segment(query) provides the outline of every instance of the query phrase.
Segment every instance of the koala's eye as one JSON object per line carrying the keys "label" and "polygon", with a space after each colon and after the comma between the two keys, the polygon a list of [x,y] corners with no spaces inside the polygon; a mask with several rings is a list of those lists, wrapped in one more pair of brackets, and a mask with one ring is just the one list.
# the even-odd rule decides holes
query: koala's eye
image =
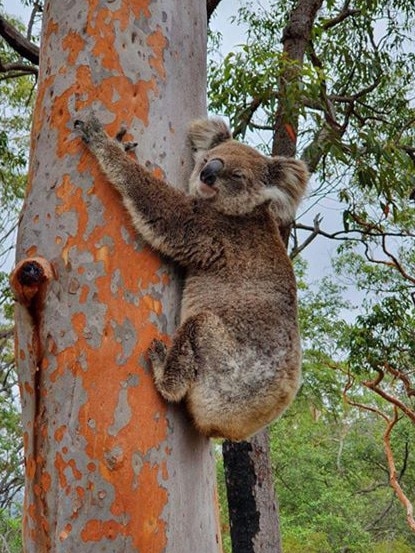
{"label": "koala's eye", "polygon": [[232,172],[232,178],[236,179],[237,180],[243,180],[245,177],[244,173],[242,171],[238,170]]}

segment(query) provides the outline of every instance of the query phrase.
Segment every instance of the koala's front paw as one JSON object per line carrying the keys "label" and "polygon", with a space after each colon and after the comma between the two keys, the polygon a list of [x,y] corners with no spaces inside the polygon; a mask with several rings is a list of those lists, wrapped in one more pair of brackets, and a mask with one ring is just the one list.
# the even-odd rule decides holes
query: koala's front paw
{"label": "koala's front paw", "polygon": [[74,124],[74,128],[79,131],[80,135],[82,139],[86,144],[90,144],[94,142],[105,140],[106,136],[102,126],[99,120],[95,115],[91,115],[86,121],[75,120]]}

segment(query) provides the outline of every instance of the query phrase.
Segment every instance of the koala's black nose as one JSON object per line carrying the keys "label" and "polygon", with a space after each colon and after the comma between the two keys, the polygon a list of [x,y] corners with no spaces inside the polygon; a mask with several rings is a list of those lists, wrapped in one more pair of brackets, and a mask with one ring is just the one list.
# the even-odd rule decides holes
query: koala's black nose
{"label": "koala's black nose", "polygon": [[222,161],[218,159],[213,159],[207,163],[203,169],[200,174],[200,180],[204,183],[210,186],[214,184],[219,173],[223,169],[224,165]]}

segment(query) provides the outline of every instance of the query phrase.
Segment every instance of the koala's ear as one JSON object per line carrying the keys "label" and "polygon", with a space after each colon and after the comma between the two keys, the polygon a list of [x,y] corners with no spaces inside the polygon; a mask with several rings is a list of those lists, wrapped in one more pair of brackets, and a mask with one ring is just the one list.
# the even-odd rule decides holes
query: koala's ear
{"label": "koala's ear", "polygon": [[294,220],[296,211],[301,200],[305,192],[309,176],[308,170],[306,164],[300,160],[292,159],[294,158],[274,157],[268,159],[268,181],[264,191],[265,198],[273,202],[274,211],[282,222],[288,224]]}
{"label": "koala's ear", "polygon": [[195,159],[200,153],[209,150],[223,142],[231,139],[232,137],[230,129],[221,118],[212,118],[208,119],[201,119],[193,121],[189,126],[188,131],[188,136]]}

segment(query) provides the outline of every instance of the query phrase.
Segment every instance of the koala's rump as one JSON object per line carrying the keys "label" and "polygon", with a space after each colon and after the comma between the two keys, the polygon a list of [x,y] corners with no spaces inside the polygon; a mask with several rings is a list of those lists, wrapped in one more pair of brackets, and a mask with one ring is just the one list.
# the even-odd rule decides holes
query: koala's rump
{"label": "koala's rump", "polygon": [[245,439],[269,423],[282,413],[291,402],[298,389],[300,378],[300,343],[296,321],[296,301],[287,301],[287,293],[279,294],[274,290],[270,296],[262,289],[253,294],[251,288],[242,286],[224,291],[224,286],[214,287],[211,280],[206,287],[206,279],[201,279],[200,285],[206,291],[197,290],[193,301],[184,301],[185,314],[205,313],[206,324],[198,339],[198,353],[200,360],[197,377],[186,397],[188,408],[199,430],[206,435],[237,440]]}
{"label": "koala's rump", "polygon": [[261,358],[256,352],[250,352],[249,359],[243,359],[241,354],[246,352],[235,352],[233,358],[228,357],[225,363],[207,368],[197,379],[188,394],[186,399],[189,410],[199,430],[209,437],[227,438],[236,441],[246,439],[281,415],[296,395],[300,382],[300,354],[298,349],[287,357],[283,351],[280,359]]}

